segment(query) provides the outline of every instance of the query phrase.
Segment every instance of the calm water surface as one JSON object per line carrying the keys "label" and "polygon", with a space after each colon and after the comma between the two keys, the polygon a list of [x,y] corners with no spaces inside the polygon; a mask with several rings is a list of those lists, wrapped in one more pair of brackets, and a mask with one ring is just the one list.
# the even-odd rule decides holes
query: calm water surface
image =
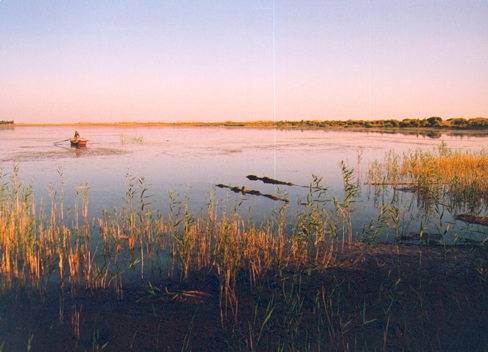
{"label": "calm water surface", "polygon": [[[398,153],[417,148],[431,150],[445,142],[449,148],[475,151],[488,147],[488,136],[465,135],[461,136],[443,135],[432,138],[428,136],[345,131],[252,129],[233,127],[174,127],[78,127],[81,136],[89,140],[87,148],[81,149],[71,148],[67,140],[75,133],[72,127],[17,127],[0,129],[0,158],[3,175],[11,172],[14,165],[18,165],[24,183],[34,185],[36,198],[49,202],[49,184],[59,190],[63,186],[66,207],[73,207],[75,197],[81,186],[88,185],[89,217],[101,217],[103,209],[122,208],[128,184],[128,174],[137,179],[144,177],[144,187],[149,188],[151,207],[167,213],[170,202],[169,192],[174,192],[182,202],[187,197],[190,210],[195,213],[205,210],[212,193],[217,201],[233,206],[239,204],[239,212],[246,218],[258,222],[286,203],[257,196],[247,195],[216,187],[217,184],[244,187],[264,193],[285,196],[289,199],[288,212],[292,218],[300,209],[299,202],[305,198],[308,191],[306,187],[269,185],[248,180],[245,175],[266,176],[308,187],[314,174],[323,178],[323,186],[328,187],[328,198],[342,197],[342,176],[339,164],[342,160],[355,169],[363,182],[369,161],[382,161],[386,152],[393,149]],[[360,233],[362,225],[378,215],[377,202],[364,184],[360,196],[354,204],[354,231]],[[404,233],[418,232],[421,225],[428,230],[433,219],[422,219],[415,211],[415,194],[401,193],[397,203],[411,208],[403,214],[402,229]],[[475,235],[479,230],[446,217],[451,233]],[[358,152],[362,156],[358,162]]]}

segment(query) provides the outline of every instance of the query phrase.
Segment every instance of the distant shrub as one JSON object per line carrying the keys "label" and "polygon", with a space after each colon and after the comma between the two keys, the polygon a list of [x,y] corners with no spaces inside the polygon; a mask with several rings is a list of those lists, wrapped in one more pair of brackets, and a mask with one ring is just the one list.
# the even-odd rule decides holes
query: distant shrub
{"label": "distant shrub", "polygon": [[441,117],[433,116],[427,119],[428,126],[433,127],[437,127],[442,125],[442,119]]}
{"label": "distant shrub", "polygon": [[421,123],[419,119],[405,119],[400,122],[400,127],[420,127],[421,125]]}
{"label": "distant shrub", "polygon": [[380,120],[378,124],[384,127],[398,127],[400,124],[400,122],[396,120],[390,119],[388,120]]}
{"label": "distant shrub", "polygon": [[464,118],[452,118],[444,122],[442,118],[437,116],[433,116],[428,118],[418,119],[408,118],[401,121],[395,119],[379,120],[355,120],[351,119],[347,120],[311,120],[289,121],[287,120],[274,122],[274,125],[278,127],[289,128],[356,128],[360,127],[371,128],[416,128],[421,127],[428,128],[446,126],[459,127],[477,129],[488,129],[488,119],[486,118],[480,117],[468,120]]}
{"label": "distant shrub", "polygon": [[469,126],[475,128],[479,128],[483,129],[488,128],[488,119],[479,117],[479,118],[470,119],[469,122]]}
{"label": "distant shrub", "polygon": [[449,120],[448,120],[452,125],[461,127],[463,126],[467,126],[468,124],[468,120],[464,118],[453,118]]}

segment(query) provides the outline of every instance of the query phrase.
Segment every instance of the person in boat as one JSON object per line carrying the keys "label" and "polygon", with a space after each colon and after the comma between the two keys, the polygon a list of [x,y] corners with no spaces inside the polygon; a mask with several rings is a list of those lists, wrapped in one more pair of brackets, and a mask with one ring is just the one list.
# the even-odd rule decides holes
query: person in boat
{"label": "person in boat", "polygon": [[79,140],[80,136],[78,132],[79,131],[75,131],[74,136],[75,141]]}

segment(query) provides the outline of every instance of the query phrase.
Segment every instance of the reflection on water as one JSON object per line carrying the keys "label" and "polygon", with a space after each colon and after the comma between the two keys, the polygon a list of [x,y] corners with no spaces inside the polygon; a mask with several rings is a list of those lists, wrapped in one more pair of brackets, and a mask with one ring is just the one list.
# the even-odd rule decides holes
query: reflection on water
{"label": "reflection on water", "polygon": [[[0,130],[0,157],[3,174],[10,172],[13,165],[18,165],[25,183],[33,182],[36,198],[49,199],[49,187],[64,187],[64,203],[73,208],[78,185],[89,185],[89,217],[100,217],[104,209],[121,208],[128,184],[127,175],[137,178],[143,177],[151,195],[151,207],[166,213],[169,209],[171,190],[182,199],[188,198],[190,211],[197,213],[205,209],[211,194],[223,203],[236,205],[245,217],[258,222],[284,205],[271,197],[256,197],[257,193],[289,200],[286,204],[290,220],[299,211],[306,200],[308,189],[303,187],[291,187],[285,183],[306,186],[311,183],[313,174],[323,177],[323,186],[327,188],[328,199],[343,198],[343,182],[339,162],[344,161],[354,172],[362,191],[355,201],[353,218],[355,234],[364,231],[364,225],[377,218],[382,203],[394,202],[401,210],[398,225],[403,234],[419,232],[421,225],[425,231],[439,232],[439,225],[444,229],[448,225],[451,233],[475,233],[479,228],[455,220],[446,215],[443,224],[433,223],[439,216],[423,217],[416,211],[420,205],[415,193],[390,188],[381,190],[367,188],[362,184],[369,160],[382,160],[388,150],[393,149],[398,153],[417,148],[425,150],[435,148],[443,141],[452,149],[480,150],[488,139],[487,133],[436,132],[432,135],[423,135],[416,131],[402,131],[403,134],[373,131],[288,130],[203,127],[194,128],[150,127],[77,127],[83,137],[89,140],[87,148],[71,148],[67,139],[74,133],[71,127],[18,127]],[[282,181],[286,184],[258,182],[249,175]]]}

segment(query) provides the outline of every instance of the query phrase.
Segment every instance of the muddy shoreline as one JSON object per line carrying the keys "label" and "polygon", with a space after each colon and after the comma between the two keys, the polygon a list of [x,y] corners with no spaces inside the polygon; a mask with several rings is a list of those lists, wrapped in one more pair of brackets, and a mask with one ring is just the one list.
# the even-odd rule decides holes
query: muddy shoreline
{"label": "muddy shoreline", "polygon": [[[222,318],[219,308],[219,285],[213,273],[195,273],[185,282],[169,278],[145,283],[126,283],[123,297],[117,298],[112,290],[78,292],[74,297],[65,291],[64,297],[51,295],[41,300],[35,293],[19,289],[3,295],[0,305],[0,339],[6,351],[21,349],[31,337],[32,351],[103,349],[107,351],[153,351],[197,350],[201,351],[230,350],[249,350],[249,329],[258,318],[258,331],[266,312],[264,308],[272,302],[276,310],[269,318],[265,331],[255,346],[260,350],[279,347],[288,328],[280,323],[289,312],[283,290],[291,290],[301,297],[302,303],[299,333],[293,342],[295,348],[308,346],[315,350],[323,343],[329,342],[327,350],[344,347],[343,343],[355,343],[356,349],[385,347],[389,350],[402,349],[413,350],[424,349],[481,351],[488,347],[487,327],[488,288],[486,272],[478,269],[488,267],[488,249],[481,247],[427,247],[383,244],[370,247],[359,245],[348,251],[338,254],[335,264],[328,268],[297,268],[292,271],[268,273],[262,287],[250,287],[246,273],[241,273],[237,288],[240,308],[237,321],[229,314]],[[324,295],[336,302],[338,291],[343,297],[340,311],[331,310],[331,323],[336,324],[334,329],[341,329],[340,316],[348,320],[349,329],[343,332],[343,340],[331,340],[324,330],[324,336],[316,335],[314,324],[314,301]],[[391,315],[385,314],[385,307],[391,308]],[[293,291],[293,286],[298,284],[301,291]],[[389,297],[395,300],[383,303]],[[388,337],[385,344],[385,331]]]}

